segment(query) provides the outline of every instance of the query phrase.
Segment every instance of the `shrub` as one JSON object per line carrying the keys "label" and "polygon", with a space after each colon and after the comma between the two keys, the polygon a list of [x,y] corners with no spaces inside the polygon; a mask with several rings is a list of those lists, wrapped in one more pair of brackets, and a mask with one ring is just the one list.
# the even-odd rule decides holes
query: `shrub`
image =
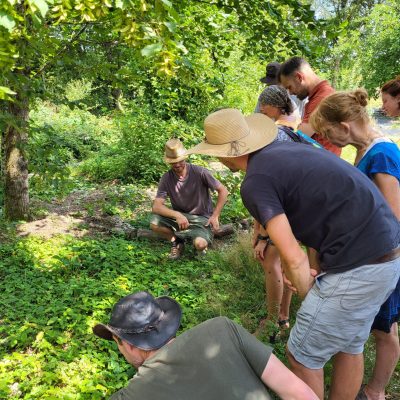
{"label": "shrub", "polygon": [[163,120],[152,113],[149,108],[135,104],[131,104],[129,111],[115,118],[115,123],[120,132],[120,140],[114,145],[105,147],[97,154],[85,161],[79,168],[81,173],[95,180],[114,179],[118,178],[124,181],[140,180],[148,183],[157,181],[167,168],[163,160],[165,142],[172,137],[178,137],[189,147],[194,142],[194,138],[203,135],[197,127],[189,125],[182,120],[173,117],[167,121]]}

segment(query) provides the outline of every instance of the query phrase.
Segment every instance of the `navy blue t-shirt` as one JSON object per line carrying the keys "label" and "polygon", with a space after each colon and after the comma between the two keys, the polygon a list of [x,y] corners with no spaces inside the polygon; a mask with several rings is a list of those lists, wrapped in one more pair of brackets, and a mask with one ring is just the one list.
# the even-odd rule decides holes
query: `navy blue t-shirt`
{"label": "navy blue t-shirt", "polygon": [[283,143],[275,142],[250,155],[246,175],[241,187],[241,195],[245,206],[254,218],[264,226],[271,218],[282,213],[286,214],[295,237],[305,245],[316,249],[320,255],[321,268],[327,272],[334,273],[346,271],[372,262],[398,246],[400,239],[400,223],[394,215],[379,190],[366,176],[353,166],[327,151],[298,143]]}

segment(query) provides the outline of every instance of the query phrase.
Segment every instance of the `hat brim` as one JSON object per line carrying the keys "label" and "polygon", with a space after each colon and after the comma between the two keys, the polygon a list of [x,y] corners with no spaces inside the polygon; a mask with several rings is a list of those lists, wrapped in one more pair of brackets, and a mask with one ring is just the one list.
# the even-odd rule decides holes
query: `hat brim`
{"label": "hat brim", "polygon": [[205,141],[205,140],[192,148],[187,150],[187,154],[203,154],[217,157],[230,158],[237,157],[248,154],[260,149],[273,142],[277,135],[278,129],[273,120],[261,113],[257,113],[244,117],[249,127],[249,134],[237,141],[237,149],[232,151],[232,142],[224,144],[211,144]]}
{"label": "hat brim", "polygon": [[266,76],[262,78],[261,77],[260,82],[261,82],[265,84],[272,85],[273,85],[278,83],[278,79],[275,77]]}
{"label": "hat brim", "polygon": [[176,335],[177,330],[179,329],[182,313],[180,305],[173,299],[167,296],[164,296],[154,299],[160,306],[164,313],[163,317],[155,329],[145,333],[135,334],[122,333],[109,325],[103,324],[98,324],[93,327],[93,333],[102,338],[108,340],[112,340],[114,335],[131,344],[138,348],[145,350],[153,350],[158,349],[167,343],[172,338]]}
{"label": "hat brim", "polygon": [[169,164],[175,163],[179,162],[188,158],[188,154],[185,154],[181,156],[176,158],[170,158],[166,156],[164,156],[164,162],[168,163]]}

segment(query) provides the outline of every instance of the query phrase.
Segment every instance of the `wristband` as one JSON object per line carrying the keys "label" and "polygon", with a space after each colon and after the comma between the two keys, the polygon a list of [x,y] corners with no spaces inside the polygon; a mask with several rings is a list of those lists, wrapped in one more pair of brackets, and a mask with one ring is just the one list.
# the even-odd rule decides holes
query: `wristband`
{"label": "wristband", "polygon": [[267,240],[269,240],[269,236],[267,235],[268,236],[263,236],[260,234],[258,234],[257,239],[258,241],[263,240],[269,241]]}

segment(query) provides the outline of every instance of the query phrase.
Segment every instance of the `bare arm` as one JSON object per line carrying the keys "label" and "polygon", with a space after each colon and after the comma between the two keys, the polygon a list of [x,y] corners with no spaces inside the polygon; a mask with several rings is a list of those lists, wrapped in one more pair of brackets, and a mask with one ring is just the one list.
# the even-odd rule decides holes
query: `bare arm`
{"label": "bare arm", "polygon": [[180,229],[183,230],[188,228],[189,227],[189,223],[186,217],[181,213],[177,211],[173,210],[169,208],[165,205],[165,199],[161,198],[156,198],[153,203],[152,209],[152,213],[167,217],[175,219],[178,224]]}
{"label": "bare arm", "polygon": [[271,354],[268,362],[262,374],[261,378],[265,385],[272,389],[282,400],[318,400],[318,398],[311,388],[286,367],[275,355]]}
{"label": "bare arm", "polygon": [[228,195],[229,193],[225,186],[221,184],[216,190],[218,194],[217,202],[215,206],[214,211],[210,218],[208,220],[206,226],[211,224],[211,225],[214,231],[219,229],[219,217],[221,213],[223,207],[227,200]]}
{"label": "bare arm", "polygon": [[383,173],[378,173],[374,175],[374,182],[385,198],[392,210],[396,217],[400,220],[400,186],[397,178],[391,175]]}
{"label": "bare arm", "polygon": [[301,298],[304,298],[313,285],[314,279],[311,275],[310,268],[307,255],[303,251],[294,236],[288,220],[285,214],[281,214],[272,218],[267,224],[266,229],[271,239],[277,248],[280,254],[285,274],[297,291]]}
{"label": "bare arm", "polygon": [[311,124],[307,123],[302,123],[298,126],[298,130],[299,130],[303,133],[310,137],[314,135],[315,131]]}

